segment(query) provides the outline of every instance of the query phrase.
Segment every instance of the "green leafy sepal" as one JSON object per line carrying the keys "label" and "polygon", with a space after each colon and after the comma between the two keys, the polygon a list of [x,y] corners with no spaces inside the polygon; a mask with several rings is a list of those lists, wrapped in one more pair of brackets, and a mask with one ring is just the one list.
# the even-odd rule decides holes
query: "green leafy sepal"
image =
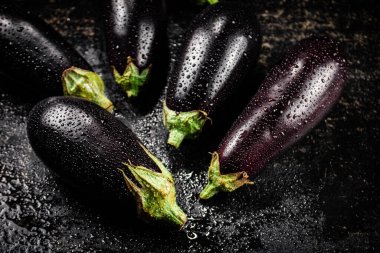
{"label": "green leafy sepal", "polygon": [[89,101],[97,104],[110,112],[114,111],[114,106],[112,102],[106,97],[105,92],[104,82],[100,76],[94,72],[78,68],[73,66],[69,68],[64,71],[61,78],[63,87],[63,92],[65,96],[73,96],[83,98]]}
{"label": "green leafy sepal", "polygon": [[208,199],[212,197],[219,192],[223,191],[224,192],[231,192],[247,184],[253,184],[253,182],[249,180],[246,172],[241,172],[233,173],[222,175],[220,171],[220,167],[219,156],[217,152],[212,153],[212,159],[209,167],[208,174],[208,182],[206,186],[202,191],[200,195],[200,199]]}
{"label": "green leafy sepal", "polygon": [[141,144],[140,145],[146,153],[160,169],[161,173],[152,170],[143,166],[134,165],[130,162],[124,164],[130,172],[139,185],[135,184],[126,174],[123,169],[118,169],[122,174],[126,184],[136,199],[137,205],[137,209],[139,216],[149,220],[164,221],[178,226],[182,228],[188,218],[178,205],[176,201],[176,193],[174,181],[171,174],[160,161]]}

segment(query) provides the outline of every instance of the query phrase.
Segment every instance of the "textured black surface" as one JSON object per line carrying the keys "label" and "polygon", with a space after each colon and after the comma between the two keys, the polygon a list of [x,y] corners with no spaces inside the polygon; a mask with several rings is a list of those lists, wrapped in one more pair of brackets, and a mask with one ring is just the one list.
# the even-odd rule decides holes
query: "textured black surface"
{"label": "textured black surface", "polygon": [[[115,252],[119,251],[138,252],[253,252],[327,252],[374,252],[379,250],[380,213],[379,116],[380,42],[378,13],[380,9],[376,1],[362,2],[353,5],[334,1],[257,1],[256,5],[264,34],[262,51],[256,72],[258,81],[284,52],[298,41],[313,34],[327,34],[346,44],[350,70],[350,79],[339,103],[324,121],[303,140],[269,165],[267,169],[257,178],[255,186],[237,191],[228,195],[221,195],[210,202],[200,202],[197,195],[205,182],[210,155],[206,152],[213,150],[217,144],[218,134],[214,136],[212,142],[205,142],[205,138],[194,142],[186,142],[182,150],[177,151],[165,145],[166,134],[161,119],[161,102],[152,111],[145,115],[129,111],[123,96],[111,82],[109,89],[119,111],[117,117],[130,126],[142,140],[172,171],[177,182],[179,203],[188,214],[190,222],[181,232],[148,226],[124,216],[116,209],[108,210],[103,202],[90,203],[66,189],[36,157],[30,147],[26,135],[26,116],[33,103],[33,99],[22,98],[4,90],[5,80],[0,81],[0,251],[61,252],[95,251]],[[95,18],[94,4],[86,1],[36,1],[21,5],[37,13],[61,32],[108,81],[110,76],[104,65],[104,53],[99,20]],[[200,9],[179,8],[171,11],[168,27],[172,64],[189,21]]]}

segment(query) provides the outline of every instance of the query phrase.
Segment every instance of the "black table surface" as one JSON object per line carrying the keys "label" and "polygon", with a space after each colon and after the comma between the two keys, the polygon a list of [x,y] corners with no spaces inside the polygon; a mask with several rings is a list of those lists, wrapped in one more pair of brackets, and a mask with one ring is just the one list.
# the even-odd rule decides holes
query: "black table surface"
{"label": "black table surface", "polygon": [[[349,80],[338,104],[331,112],[309,135],[268,165],[266,170],[257,177],[254,186],[241,189],[231,194],[222,194],[211,201],[199,201],[198,195],[206,180],[206,172],[210,158],[209,152],[214,150],[219,136],[208,139],[207,135],[197,141],[187,141],[179,151],[165,145],[166,132],[162,124],[160,100],[148,111],[143,113],[127,103],[124,97],[115,86],[105,64],[106,59],[99,16],[93,1],[65,1],[61,0],[41,1],[18,1],[18,5],[37,14],[61,33],[92,65],[107,80],[108,92],[118,108],[117,117],[131,127],[146,146],[164,162],[175,177],[179,203],[188,215],[190,221],[182,231],[147,225],[131,217],[126,217],[114,210],[109,210],[101,203],[89,204],[64,186],[38,159],[29,145],[26,133],[26,118],[35,101],[3,90],[4,80],[0,80],[0,252],[7,252],[192,252],[338,252],[379,252],[380,212],[379,114],[380,42],[379,4],[375,1],[357,1],[353,3],[333,0],[321,1],[254,1],[263,31],[263,44],[254,82],[258,82],[283,53],[301,39],[317,34],[326,34],[342,42],[345,46],[350,67]],[[170,1],[168,28],[171,64],[173,66],[188,22],[202,9],[185,6],[177,6],[179,1]]]}

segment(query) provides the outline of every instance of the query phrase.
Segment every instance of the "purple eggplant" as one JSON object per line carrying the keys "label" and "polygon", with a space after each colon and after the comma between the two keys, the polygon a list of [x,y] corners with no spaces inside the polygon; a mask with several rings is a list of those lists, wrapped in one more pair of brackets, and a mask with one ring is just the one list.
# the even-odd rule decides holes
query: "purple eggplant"
{"label": "purple eggplant", "polygon": [[48,95],[62,95],[62,94],[82,97],[90,101],[94,102],[111,111],[113,108],[112,102],[108,100],[104,93],[104,84],[102,79],[96,73],[92,72],[89,65],[61,36],[48,25],[41,20],[29,14],[16,9],[12,6],[3,2],[0,6],[0,72],[21,84],[25,84],[29,90]]}
{"label": "purple eggplant", "polygon": [[135,198],[138,211],[141,217],[150,220],[164,221],[182,226],[186,220],[186,216],[177,204],[174,182],[171,174],[160,161],[147,150],[130,130],[110,113],[98,106],[82,99],[70,97],[53,97],[44,100],[35,106],[28,117],[27,128],[28,138],[33,149],[40,159],[53,171],[71,186],[91,195],[102,195],[112,199],[125,200],[131,202]]}
{"label": "purple eggplant", "polygon": [[145,89],[150,89],[149,86],[158,85],[157,82],[165,80],[168,56],[166,34],[166,9],[164,0],[103,0],[104,24],[106,39],[107,52],[114,76],[116,82],[129,97],[137,97],[143,85]]}
{"label": "purple eggplant", "polygon": [[246,184],[253,184],[247,177],[256,175],[269,161],[304,136],[317,124],[322,120],[339,98],[347,78],[347,67],[343,50],[338,43],[328,37],[311,37],[300,42],[286,54],[280,63],[273,67],[266,77],[256,94],[225,136],[218,148],[213,154],[208,173],[208,184],[199,196],[203,199],[207,199],[221,191],[231,192]]}
{"label": "purple eggplant", "polygon": [[227,101],[242,88],[243,81],[249,72],[256,63],[261,43],[259,24],[252,8],[246,6],[242,7],[238,4],[218,4],[206,8],[190,25],[186,41],[176,63],[169,75],[169,83],[163,111],[164,123],[169,132],[168,143],[178,148],[184,138],[195,138],[200,134],[207,119],[212,117],[216,111],[228,106]]}

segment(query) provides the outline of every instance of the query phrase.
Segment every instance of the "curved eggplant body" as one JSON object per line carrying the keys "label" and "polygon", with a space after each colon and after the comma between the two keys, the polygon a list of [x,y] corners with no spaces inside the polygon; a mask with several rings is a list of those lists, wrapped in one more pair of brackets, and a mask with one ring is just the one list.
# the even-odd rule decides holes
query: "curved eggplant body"
{"label": "curved eggplant body", "polygon": [[[19,82],[24,83],[29,86],[37,86],[32,90],[38,93],[45,93],[48,95],[62,95],[63,91],[68,95],[81,96],[95,102],[102,100],[99,104],[105,108],[112,109],[112,104],[104,95],[104,86],[103,82],[97,74],[90,71],[91,67],[62,37],[49,26],[41,20],[31,15],[21,12],[6,4],[1,4],[0,9],[0,72]],[[76,81],[71,80],[69,84],[65,83],[63,76],[64,71],[69,78],[74,74],[77,78],[81,78],[86,84],[80,84]],[[83,85],[87,86],[87,95],[83,95]],[[94,88],[89,95],[89,88]],[[63,88],[61,84],[61,78],[63,83]]]}
{"label": "curved eggplant body", "polygon": [[[169,82],[164,113],[165,123],[170,133],[182,132],[184,138],[196,137],[201,131],[207,117],[212,117],[213,112],[226,106],[227,99],[237,92],[248,72],[256,63],[261,43],[260,31],[258,22],[251,8],[239,8],[239,6],[218,4],[207,8],[191,23],[188,33],[188,37],[177,62],[169,75]],[[186,126],[186,122],[190,122],[187,116],[182,121],[172,117],[179,114],[185,114],[189,112],[194,113],[198,112],[197,119],[200,123],[195,131],[191,131],[192,126]],[[183,138],[178,140],[169,136],[169,143],[178,146]]]}
{"label": "curved eggplant body", "polygon": [[209,188],[202,192],[202,198],[208,198],[220,190],[231,191],[249,182],[248,175],[256,175],[266,164],[270,160],[309,132],[315,125],[321,121],[331,108],[338,100],[347,78],[347,69],[344,54],[338,43],[326,37],[313,37],[299,42],[293,49],[288,52],[280,63],[273,67],[263,82],[257,93],[233,125],[213,155],[213,162],[214,166],[210,166],[209,178],[229,178],[231,184],[229,189],[220,188],[215,192],[209,179]]}
{"label": "curved eggplant body", "polygon": [[103,2],[107,51],[110,63],[113,68],[114,76],[116,81],[127,94],[129,98],[138,96],[140,87],[157,81],[156,75],[166,75],[166,64],[165,59],[167,59],[166,40],[166,9],[164,0],[104,0]]}
{"label": "curved eggplant body", "polygon": [[138,210],[141,215],[156,220],[164,220],[181,225],[185,222],[186,217],[176,203],[175,191],[173,178],[160,161],[156,158],[142,145],[134,134],[111,114],[96,105],[81,99],[66,97],[54,97],[45,100],[36,105],[29,115],[27,129],[29,139],[34,151],[45,164],[72,185],[83,189],[87,192],[100,192],[116,199],[131,196],[136,198]]}

